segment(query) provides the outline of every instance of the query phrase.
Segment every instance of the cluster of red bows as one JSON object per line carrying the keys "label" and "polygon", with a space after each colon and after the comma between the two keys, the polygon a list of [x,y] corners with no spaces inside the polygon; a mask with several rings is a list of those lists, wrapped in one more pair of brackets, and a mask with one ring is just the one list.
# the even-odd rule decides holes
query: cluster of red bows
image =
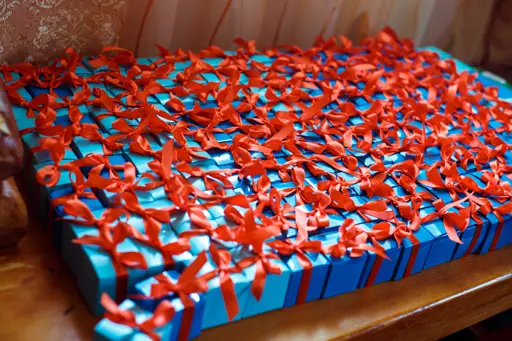
{"label": "cluster of red bows", "polygon": [[[498,97],[497,88],[485,88],[468,72],[457,74],[454,61],[440,59],[436,53],[416,50],[411,40],[400,40],[389,28],[355,46],[344,37],[339,45],[335,39],[318,39],[314,47],[308,50],[287,46],[257,53],[252,42],[236,41],[240,47],[231,55],[214,46],[197,53],[178,51],[173,54],[161,47],[161,59],[147,65],[139,63],[131,52],[117,48],[106,48],[100,58],[88,61],[91,66],[103,70],[90,75],[76,75],[77,66],[83,66],[79,56],[69,49],[51,65],[38,67],[27,63],[0,67],[10,102],[27,109],[27,117],[35,118],[35,126],[20,133],[38,132],[41,144],[32,151],[47,151],[53,162],[40,169],[37,176],[39,182],[50,187],[57,185],[62,170],[69,170],[76,195],[54,203],[64,205],[65,213],[78,217],[76,222],[99,227],[99,235],[82,237],[77,242],[98,245],[111,255],[120,270],[127,266],[143,267],[145,262],[138,253],[118,253],[115,246],[127,237],[135,238],[161,251],[167,260],[188,249],[188,242],[180,240],[174,245],[162,245],[158,238],[161,228],[178,212],[189,216],[193,229],[182,234],[182,239],[205,233],[214,239],[237,242],[250,248],[254,254],[238,263],[239,268],[256,265],[257,269],[252,290],[256,298],[261,296],[266,274],[281,271],[270,261],[277,255],[264,247],[268,239],[292,228],[298,230],[297,238],[270,242],[270,246],[283,255],[296,254],[306,271],[312,267],[305,252],[327,252],[336,258],[347,254],[356,257],[368,249],[385,258],[378,241],[394,237],[399,244],[405,237],[416,243],[414,233],[423,223],[439,218],[452,241],[460,242],[457,232],[465,230],[470,220],[492,212],[500,218],[511,213],[510,159],[511,147],[505,139],[512,129],[512,105]],[[308,238],[309,233],[329,226],[329,215],[341,215],[345,212],[355,212],[368,222],[376,222],[371,231],[363,231],[348,220],[339,228],[339,243],[326,250]],[[89,190],[115,193],[118,197],[100,218],[95,218],[78,199],[92,196]],[[131,163],[118,166],[110,165],[106,156],[123,150],[153,158],[149,165],[151,172],[139,174]],[[65,150],[71,148],[74,136],[102,144],[104,155],[90,154],[76,161],[64,160]],[[231,259],[221,250],[211,250],[226,300],[232,302],[235,296],[229,278]],[[83,115],[78,108],[83,105],[102,108],[106,112],[96,118],[116,117],[109,136],[103,134],[97,124],[80,124]],[[163,209],[143,209],[135,191],[149,191],[162,187],[173,204]],[[231,153],[234,164],[226,169],[206,171],[199,166],[212,150]],[[205,210],[216,205],[224,205],[226,217],[234,226],[212,224]],[[235,181],[249,181],[254,194],[226,196]],[[27,101],[17,91],[28,84],[50,90]],[[120,216],[138,215],[144,220],[144,233],[130,227]],[[270,171],[277,172],[281,180],[293,184],[289,189],[277,190],[267,176]],[[432,190],[446,192],[452,200],[448,204],[425,191],[416,191],[418,185]],[[165,136],[169,141],[154,151],[148,141],[149,135]],[[68,110],[71,125],[56,125],[57,112]],[[54,90],[64,86],[74,90],[73,98],[60,98]],[[424,202],[431,203],[437,211],[421,218],[420,209]],[[166,95],[167,112],[154,105],[155,95]],[[201,178],[205,191],[188,182],[187,177]],[[483,187],[467,174],[470,170],[479,171]],[[232,142],[217,141],[216,133],[230,134]],[[366,197],[369,202],[358,205],[352,198],[353,194]],[[406,195],[396,196],[392,182],[406,190]],[[236,316],[237,305],[228,302],[229,316]],[[93,167],[86,179],[80,174],[82,167]],[[204,74],[217,77],[218,82],[204,82]],[[189,66],[177,70],[178,62],[191,61]],[[367,109],[357,109],[356,102],[367,102]],[[385,158],[398,156],[400,161],[390,164]],[[258,55],[270,59],[272,63],[258,62]],[[170,87],[159,84],[162,79],[172,80]],[[20,73],[20,80],[13,80],[10,72]],[[210,57],[223,59],[213,67]],[[287,203],[293,195],[298,208]],[[486,197],[503,204],[496,208]],[[109,89],[116,89],[116,97],[108,94]],[[126,120],[137,120],[137,125],[128,124]],[[203,106],[206,101],[216,105]]]}

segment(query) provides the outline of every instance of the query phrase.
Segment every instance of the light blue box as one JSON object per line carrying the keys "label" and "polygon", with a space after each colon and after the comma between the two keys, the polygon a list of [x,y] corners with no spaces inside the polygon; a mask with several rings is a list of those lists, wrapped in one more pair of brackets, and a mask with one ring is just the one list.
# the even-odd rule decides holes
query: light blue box
{"label": "light blue box", "polygon": [[[499,249],[509,244],[512,244],[512,216],[510,213],[501,215],[501,219],[493,212],[486,215],[486,217],[490,223],[487,235],[480,251],[480,253],[484,253],[495,250]],[[505,205],[509,203],[509,201],[502,203],[490,198],[487,198],[493,206],[495,208]]]}
{"label": "light blue box", "polygon": [[[70,223],[69,228],[65,228],[63,232],[62,253],[63,258],[69,266],[76,276],[79,287],[89,308],[94,315],[98,315],[103,312],[103,308],[100,304],[100,295],[105,292],[112,297],[116,297],[116,286],[118,285],[118,278],[111,257],[107,252],[96,246],[92,245],[83,245],[72,243],[74,239],[87,235],[98,236],[99,232],[96,228],[88,226],[83,226]],[[134,292],[134,286],[143,279],[162,272],[164,268],[162,256],[158,251],[127,238],[117,246],[117,252],[141,252],[149,268],[145,269],[126,268],[128,275],[126,288],[119,288],[121,296]],[[124,297],[117,297],[119,299]]]}
{"label": "light blue box", "polygon": [[[396,270],[401,254],[401,249],[393,238],[391,237],[377,242],[384,248],[386,255],[389,259],[383,259],[382,257],[378,256],[372,251],[368,251],[368,258],[364,273],[363,273],[359,287],[363,287],[388,281],[392,279]],[[377,223],[371,222],[356,225],[369,233],[373,227]]]}
{"label": "light blue box", "polygon": [[[149,190],[145,191],[140,191],[149,194],[152,199],[153,200],[147,200],[148,202],[150,201],[154,201],[165,200],[168,196],[165,190],[165,188],[162,184],[162,186],[153,188]],[[143,177],[141,176],[137,178],[140,179],[139,184],[139,186],[144,187],[154,182],[153,181],[153,180],[147,177]],[[152,173],[151,173],[156,179],[160,179],[159,178],[156,174]]]}
{"label": "light blue box", "polygon": [[470,73],[475,73],[476,71],[473,67],[466,64],[459,60],[454,58],[448,53],[436,47],[432,46],[426,46],[428,47],[424,47],[418,48],[419,51],[423,51],[423,50],[435,52],[438,54],[441,60],[451,59],[455,62],[456,70],[459,73],[463,73],[461,72],[467,71]]}
{"label": "light blue box", "polygon": [[[327,214],[328,220],[329,218],[328,226],[320,226],[317,230],[308,232],[310,236],[320,234],[326,233],[333,232],[337,231],[338,229],[348,217],[347,218],[346,213],[348,212],[339,210],[335,212],[337,213],[332,212]],[[313,206],[310,204],[306,204],[301,206],[297,206],[297,208],[305,212],[313,212]],[[361,217],[359,222],[364,222]],[[353,212],[355,215],[359,216],[357,213]],[[319,213],[324,211],[320,210],[319,209]]]}
{"label": "light blue box", "polygon": [[[435,237],[426,229],[421,226],[418,230],[409,232],[417,239],[418,243],[414,244],[409,238],[404,238],[401,245],[402,253],[393,279],[396,280],[400,279],[406,276],[418,273],[422,271],[425,263],[430,252]],[[414,263],[412,263],[411,257],[414,257]]]}
{"label": "light blue box", "polygon": [[[270,311],[282,308],[284,304],[291,274],[290,270],[286,264],[279,259],[268,259],[271,264],[281,269],[281,274],[274,274],[268,273],[266,276],[265,285],[259,302],[250,292],[248,295],[242,314],[242,318],[246,318]],[[248,257],[255,256],[251,249],[245,246],[240,246],[232,250],[233,261],[237,263]],[[245,276],[248,284],[245,289],[248,293],[253,282],[256,272],[256,263],[242,270]],[[272,252],[268,247],[264,247],[264,253]]]}
{"label": "light blue box", "polygon": [[[220,218],[225,216],[224,210],[227,206],[223,204],[219,204],[217,205],[208,207],[207,209],[210,214],[212,218]],[[225,190],[226,197],[229,197],[237,195],[245,195],[241,189],[237,188],[233,189],[229,189]],[[205,200],[199,199],[198,201],[202,203],[206,202]],[[213,193],[212,191],[206,191],[206,193],[210,194],[214,194]]]}
{"label": "light blue box", "polygon": [[[43,151],[35,152],[33,155],[35,163],[41,164],[40,163],[52,162],[51,155],[50,157],[50,152],[47,150],[41,150]],[[64,161],[73,161],[77,160],[77,157],[71,148],[70,149],[66,148],[64,152],[63,162]]]}
{"label": "light blue box", "polygon": [[[56,189],[51,189],[48,191],[49,196],[46,203],[38,202],[38,206],[43,214],[42,221],[50,224],[52,243],[55,248],[60,252],[62,248],[62,232],[64,228],[68,228],[68,222],[57,218],[62,218],[65,214],[62,204],[55,207],[51,204],[52,200],[71,195],[75,193],[74,189],[70,186],[63,186]],[[98,199],[94,199],[82,197],[79,197],[79,200],[89,207],[90,211],[102,212],[104,208],[103,207]],[[92,189],[86,189],[85,192],[92,193]],[[52,217],[52,221],[48,220]]]}
{"label": "light blue box", "polygon": [[[152,298],[151,295],[153,285],[160,282],[154,277],[152,277],[135,284],[135,292],[143,297],[136,299],[137,304],[148,311],[154,311],[156,308],[162,301],[167,300],[171,302],[176,312],[172,320],[173,330],[170,340],[177,340],[180,333],[184,333],[188,334],[188,339],[192,339],[200,335],[206,301],[205,295],[201,294],[193,293],[189,295],[190,300],[195,304],[191,307],[185,308],[184,304],[181,300],[175,293],[171,292],[164,296],[157,298]],[[189,309],[188,314],[193,314],[189,331],[181,331],[183,317],[185,313],[185,309]],[[171,282],[176,283],[180,275],[180,272],[174,270],[162,272],[161,276],[167,277]]]}
{"label": "light blue box", "polygon": [[[193,230],[199,228],[195,226],[191,221],[188,213],[184,212],[178,212],[172,215],[170,224],[174,231],[179,235],[184,232]],[[199,254],[203,251],[208,249],[210,242],[210,237],[207,233],[189,238],[191,246],[191,253],[195,255]],[[209,212],[205,209],[203,212],[208,220],[211,220],[212,218]],[[211,225],[214,226],[214,223]]]}
{"label": "light blue box", "polygon": [[[330,263],[330,270],[323,289],[322,298],[327,298],[356,290],[363,274],[368,257],[368,253],[364,252],[361,257],[351,258],[348,251],[347,254],[341,258],[335,257],[328,253],[324,255]],[[337,232],[315,235],[311,239],[321,241],[324,248],[327,248],[338,243],[339,235]]]}
{"label": "light blue box", "polygon": [[[19,80],[21,76],[20,73],[3,70],[4,71],[0,72],[0,81],[3,82],[8,85],[12,84],[18,80]],[[10,76],[11,80],[7,81],[5,80],[9,78]]]}
{"label": "light blue box", "polygon": [[[79,158],[83,158],[89,154],[99,154],[103,155],[103,144],[98,141],[92,141],[79,136],[75,136],[72,141],[71,146],[74,151]],[[105,134],[103,137],[107,137]]]}
{"label": "light blue box", "polygon": [[[456,247],[456,243],[449,239],[442,220],[438,218],[434,218],[434,220],[421,224],[426,229],[435,237],[431,249],[424,266],[424,270],[450,261],[454,253]],[[424,209],[420,210],[420,217],[422,218],[429,214],[436,212],[434,207]],[[460,239],[461,233],[462,232],[458,231],[457,233]]]}
{"label": "light blue box", "polygon": [[[228,314],[226,309],[224,300],[220,286],[221,284],[219,276],[216,276],[208,281],[208,291],[203,294],[205,297],[205,306],[202,326],[202,330],[225,324],[229,322]],[[230,277],[234,285],[234,290],[238,301],[239,309],[239,313],[234,317],[232,321],[236,321],[242,318],[248,298],[250,295],[250,282],[243,272],[234,272],[229,274]],[[217,265],[213,261],[210,255],[208,253],[208,260],[201,269],[198,275],[201,276],[208,274],[217,269]],[[235,267],[235,263],[231,261],[228,267]],[[188,266],[192,261],[184,263]]]}
{"label": "light blue box", "polygon": [[11,104],[11,109],[13,113],[13,115],[16,121],[18,120],[22,120],[27,118],[27,107]]}
{"label": "light blue box", "polygon": [[264,55],[259,54],[255,54],[248,59],[251,61],[255,61],[263,64],[267,66],[270,66],[275,59],[276,58],[274,58]]}
{"label": "light blue box", "polygon": [[452,260],[460,258],[466,255],[474,253],[478,253],[485,241],[489,231],[490,227],[490,223],[488,219],[482,215],[478,213],[476,214],[481,218],[481,223],[477,223],[473,218],[470,218],[470,223],[466,228],[461,234],[461,240],[464,244],[457,244]]}
{"label": "light blue box", "polygon": [[[94,328],[94,341],[124,341],[128,340],[137,341],[151,341],[151,338],[147,335],[141,332],[138,328],[134,328],[124,325],[116,323],[104,317]],[[120,304],[121,309],[133,312],[137,323],[142,323],[152,317],[153,313],[139,307],[131,300],[127,299]],[[154,331],[160,338],[162,340],[169,340],[174,341],[177,339],[170,339],[174,332],[175,323],[173,319]]]}
{"label": "light blue box", "polygon": [[[299,298],[298,295],[302,285],[307,288],[307,292],[304,303],[321,298],[324,287],[330,268],[331,264],[322,253],[310,252],[304,252],[305,255],[310,261],[312,268],[307,271],[310,271],[310,276],[309,281],[305,276],[305,270],[302,266],[296,253],[289,255],[280,255],[281,260],[287,265],[290,270],[290,279],[283,307],[288,307],[296,305]],[[289,242],[293,242],[295,238],[291,238]]]}
{"label": "light blue box", "polygon": [[[58,180],[55,185],[54,187],[71,184],[71,179],[76,180],[74,175],[75,174],[65,169],[61,169],[59,170],[60,174]],[[43,168],[47,166],[51,166],[54,165],[53,161],[46,161],[41,163],[35,164],[32,168],[32,177],[35,181],[35,185],[38,186],[45,186],[38,183],[37,184],[36,176],[37,172]],[[74,160],[65,160],[61,162],[61,164],[65,164],[69,162],[71,162]]]}
{"label": "light blue box", "polygon": [[17,117],[16,118],[16,122],[18,130],[21,131],[25,129],[34,128],[35,128],[35,118],[27,117],[22,117],[21,115]]}

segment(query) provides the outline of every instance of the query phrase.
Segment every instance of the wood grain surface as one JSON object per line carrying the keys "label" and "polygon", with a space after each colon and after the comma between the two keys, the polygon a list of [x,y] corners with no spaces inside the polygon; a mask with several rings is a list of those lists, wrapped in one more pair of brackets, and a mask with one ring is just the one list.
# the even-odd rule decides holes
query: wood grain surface
{"label": "wood grain surface", "polygon": [[[400,281],[385,283],[333,298],[273,312],[203,332],[197,341],[221,340],[271,341],[292,340],[296,341],[337,340],[434,340],[454,332],[512,307],[512,247],[510,246],[487,255],[467,257],[423,272]],[[49,239],[40,226],[33,226],[16,250],[0,250],[0,340],[16,341],[51,340],[90,340],[96,319],[90,315],[81,297],[74,279],[56,252],[51,249]]]}

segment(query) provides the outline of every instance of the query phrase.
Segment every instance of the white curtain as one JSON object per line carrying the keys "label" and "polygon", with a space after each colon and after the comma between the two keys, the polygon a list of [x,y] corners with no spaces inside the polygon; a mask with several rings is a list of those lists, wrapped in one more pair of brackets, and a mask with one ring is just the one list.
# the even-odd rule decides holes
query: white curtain
{"label": "white curtain", "polygon": [[307,47],[311,46],[316,36],[322,32],[324,36],[345,35],[357,42],[364,37],[375,33],[388,25],[395,29],[400,36],[414,38],[419,45],[435,45],[468,62],[477,63],[481,60],[485,50],[485,37],[496,0],[0,0],[0,61],[17,62],[23,59],[44,60],[61,53],[64,47],[71,46],[83,54],[97,53],[103,45],[117,44],[133,50],[142,56],[156,55],[155,42],[172,50],[179,48],[198,50],[212,44],[227,48],[233,48],[232,40],[237,37],[256,41],[259,47],[271,46],[284,43]]}
{"label": "white curtain", "polygon": [[[286,43],[306,47],[311,46],[316,36],[322,32],[324,36],[345,35],[356,41],[368,35],[373,35],[387,25],[395,29],[400,36],[413,38],[420,45],[434,45],[452,52],[457,56],[469,62],[477,63],[482,57],[484,49],[484,40],[495,0],[488,0],[270,0],[140,0],[129,3],[126,24],[121,32],[120,45],[137,51],[139,55],[146,56],[155,54],[154,41],[172,50],[179,48],[198,50],[212,44],[227,48],[233,48],[232,40],[236,37],[255,40],[260,47]],[[144,20],[144,13],[148,14]]]}

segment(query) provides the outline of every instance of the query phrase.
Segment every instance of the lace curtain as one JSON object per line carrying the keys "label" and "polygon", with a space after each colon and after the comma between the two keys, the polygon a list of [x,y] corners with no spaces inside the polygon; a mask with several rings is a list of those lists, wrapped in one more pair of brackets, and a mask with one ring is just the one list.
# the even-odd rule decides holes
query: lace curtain
{"label": "lace curtain", "polygon": [[458,57],[471,63],[479,63],[485,55],[486,47],[484,43],[496,0],[280,0],[0,0],[0,62],[15,62],[25,59],[44,61],[59,53],[66,47],[71,46],[83,54],[97,53],[102,46],[116,44],[134,50],[141,56],[156,55],[155,42],[172,50],[179,48],[198,50],[212,44],[227,48],[233,48],[232,40],[237,37],[256,40],[258,46],[269,46],[286,43],[306,47],[311,46],[318,33],[326,36],[343,34],[356,41],[368,35],[372,35],[387,25],[393,27],[399,35],[414,38],[419,45],[435,45],[451,52]]}

